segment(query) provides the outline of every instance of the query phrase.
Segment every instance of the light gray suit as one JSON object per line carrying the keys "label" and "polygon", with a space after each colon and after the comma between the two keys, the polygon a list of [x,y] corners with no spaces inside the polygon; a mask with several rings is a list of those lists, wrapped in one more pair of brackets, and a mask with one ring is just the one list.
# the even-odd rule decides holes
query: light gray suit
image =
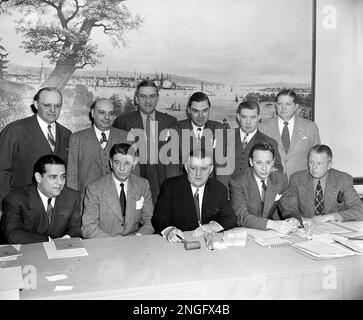
{"label": "light gray suit", "polygon": [[[82,219],[82,233],[84,238],[108,237],[132,235],[136,233],[144,234],[152,234],[154,230],[151,223],[154,208],[152,203],[151,194],[149,183],[146,179],[131,174],[128,180],[126,199],[126,212],[124,218],[122,213],[119,198],[112,174],[109,174],[94,182],[90,183],[86,189],[84,201],[84,207]],[[144,200],[142,206],[140,205],[142,196]]]}
{"label": "light gray suit", "polygon": [[[112,146],[117,143],[126,143],[128,133],[127,131],[111,127],[107,145],[103,150],[101,144],[98,140],[93,125],[92,127],[73,133],[70,138],[69,147],[67,167],[67,186],[75,190],[80,191],[83,197],[85,189],[89,183],[94,181],[111,172],[109,161],[109,153]],[[139,166],[136,167],[137,171],[134,173],[139,174]]]}
{"label": "light gray suit", "polygon": [[287,154],[286,153],[282,143],[281,136],[278,124],[278,117],[276,116],[263,122],[259,126],[259,130],[277,141],[282,164],[284,168],[284,173],[289,177],[295,172],[306,169],[307,167],[307,160],[308,152],[312,146],[320,144],[320,139],[318,127],[315,123],[309,120],[296,116],[292,136],[290,131],[291,141],[290,148]]}

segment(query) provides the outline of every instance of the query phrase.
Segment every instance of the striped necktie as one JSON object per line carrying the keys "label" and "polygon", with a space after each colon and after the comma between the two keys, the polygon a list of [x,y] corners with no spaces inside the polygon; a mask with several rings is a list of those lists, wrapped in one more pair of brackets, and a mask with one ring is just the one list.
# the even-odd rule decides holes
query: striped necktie
{"label": "striped necktie", "polygon": [[49,143],[52,150],[53,151],[55,150],[56,142],[51,130],[51,125],[49,124],[47,128],[48,128],[48,132],[47,137]]}

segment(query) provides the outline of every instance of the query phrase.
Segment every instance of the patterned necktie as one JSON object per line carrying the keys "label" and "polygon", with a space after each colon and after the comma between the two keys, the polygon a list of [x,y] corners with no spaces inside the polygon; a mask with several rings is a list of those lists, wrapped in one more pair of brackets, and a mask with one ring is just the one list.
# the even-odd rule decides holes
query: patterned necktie
{"label": "patterned necktie", "polygon": [[107,143],[107,138],[105,133],[103,132],[101,132],[101,137],[100,142],[103,149],[106,147]]}
{"label": "patterned necktie", "polygon": [[324,206],[323,191],[321,186],[320,179],[315,189],[314,205],[315,207],[315,215],[324,215]]}
{"label": "patterned necktie", "polygon": [[261,194],[261,198],[263,204],[265,199],[266,188],[265,179],[261,179],[262,187]]}
{"label": "patterned necktie", "polygon": [[195,193],[193,197],[196,210],[198,221],[199,226],[201,226],[201,216],[199,202],[199,189],[197,188]]}
{"label": "patterned necktie", "polygon": [[121,188],[120,195],[120,203],[123,216],[125,217],[126,207],[126,198],[124,188],[124,183],[120,183]]}
{"label": "patterned necktie", "polygon": [[288,125],[289,124],[286,120],[284,123],[284,127],[283,128],[281,137],[282,143],[284,147],[285,151],[285,153],[288,153],[290,146],[290,137]]}
{"label": "patterned necktie", "polygon": [[47,215],[47,216],[49,224],[51,223],[53,212],[54,209],[51,203],[52,199],[53,198],[48,198],[47,213],[46,211]]}
{"label": "patterned necktie", "polygon": [[49,123],[48,127],[48,131],[47,138],[53,152],[55,150],[56,142],[51,130],[51,126]]}
{"label": "patterned necktie", "polygon": [[246,133],[243,139],[242,144],[242,148],[245,149],[245,147],[246,147],[248,143],[247,139],[248,135],[248,133]]}

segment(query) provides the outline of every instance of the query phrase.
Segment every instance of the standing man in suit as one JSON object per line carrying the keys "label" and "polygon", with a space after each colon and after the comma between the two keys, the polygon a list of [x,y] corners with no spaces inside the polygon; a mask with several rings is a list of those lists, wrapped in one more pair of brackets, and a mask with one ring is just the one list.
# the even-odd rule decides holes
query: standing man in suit
{"label": "standing man in suit", "polygon": [[298,108],[297,100],[297,96],[295,92],[291,90],[284,90],[278,93],[276,106],[277,116],[276,116],[260,124],[259,130],[277,141],[284,169],[284,172],[289,178],[293,173],[307,168],[306,158],[309,150],[313,145],[320,144],[319,131],[317,125],[313,122],[295,115]]}
{"label": "standing man in suit", "polygon": [[295,173],[291,176],[288,189],[281,199],[281,203],[284,216],[296,218],[302,226],[302,218],[313,218],[313,222],[338,221],[363,220],[363,204],[354,188],[352,177],[348,174],[332,168],[332,151],[327,145],[315,145],[310,150],[308,154],[308,164],[309,168]]}
{"label": "standing man in suit", "polygon": [[240,128],[235,129],[235,169],[231,177],[232,178],[243,173],[247,169],[248,169],[251,162],[250,153],[252,148],[255,144],[268,143],[273,147],[274,153],[274,165],[271,169],[273,171],[277,170],[283,172],[283,169],[277,143],[275,140],[264,134],[257,128],[260,118],[260,108],[258,103],[253,101],[245,101],[240,103],[237,109],[237,120]]}
{"label": "standing man in suit", "polygon": [[24,186],[32,183],[33,167],[36,161],[42,156],[48,154],[53,154],[59,156],[62,160],[67,161],[68,147],[69,139],[71,132],[57,122],[62,106],[62,95],[58,89],[50,87],[46,87],[39,90],[35,95],[33,105],[36,112],[33,116],[15,121],[7,125],[0,134],[0,210],[1,208],[1,202],[6,195],[15,188]]}
{"label": "standing man in suit", "polygon": [[222,123],[209,119],[211,107],[211,103],[209,98],[204,92],[195,92],[190,97],[187,103],[187,108],[188,118],[177,122],[172,128],[172,129],[176,131],[179,139],[179,164],[168,164],[168,177],[177,176],[183,172],[183,166],[191,150],[198,148],[204,148],[207,153],[214,153],[213,162],[214,166],[213,177],[220,181],[228,187],[228,183],[229,175],[219,174],[223,164],[216,162],[217,158],[221,159],[226,155],[227,149],[227,129],[229,129],[229,124],[223,125]]}
{"label": "standing man in suit", "polygon": [[93,126],[83,130],[73,133],[70,137],[68,157],[67,168],[67,186],[81,192],[83,200],[84,190],[88,184],[110,173],[111,173],[109,158],[110,150],[113,145],[117,143],[124,143],[128,141],[128,132],[121,129],[113,128],[112,125],[115,118],[115,108],[113,103],[108,99],[102,98],[96,100],[91,107],[91,114],[93,122]]}
{"label": "standing man in suit", "polygon": [[278,171],[272,172],[275,150],[268,142],[256,143],[251,149],[249,159],[251,167],[247,169],[240,175],[236,176],[230,180],[231,201],[232,207],[237,217],[238,226],[266,230],[270,229],[286,234],[295,230],[296,226],[285,221],[276,221],[280,219],[277,210],[281,196],[286,190],[288,185],[287,176]]}
{"label": "standing man in suit", "polygon": [[211,231],[218,232],[223,230],[227,230],[236,226],[236,217],[229,202],[227,189],[223,184],[209,176],[213,169],[213,156],[207,153],[202,147],[191,151],[185,166],[186,173],[178,176],[167,179],[163,184],[156,204],[152,221],[155,231],[162,234],[168,241],[175,242],[181,241],[178,235],[183,238],[183,231],[187,231],[194,230],[192,235],[197,238],[206,232]]}
{"label": "standing man in suit", "polygon": [[160,132],[171,127],[176,122],[176,118],[164,113],[155,110],[158,103],[159,95],[158,88],[152,80],[143,80],[137,85],[134,96],[134,103],[138,106],[139,110],[117,117],[113,125],[113,127],[134,132],[135,139],[140,145],[140,176],[148,179],[151,188],[153,203],[155,203],[160,190],[160,186],[166,178],[166,165],[161,162],[159,158],[159,154],[160,148],[164,145],[165,141],[159,141]]}
{"label": "standing man in suit", "polygon": [[34,178],[37,183],[18,188],[9,193],[5,198],[3,202],[3,216],[1,220],[1,228],[7,243],[12,244],[24,244],[36,242],[45,242],[49,240],[66,236],[73,237],[80,237],[81,231],[80,198],[79,193],[65,186],[66,174],[65,162],[58,156],[52,154],[41,156],[34,166]]}
{"label": "standing man in suit", "polygon": [[137,149],[133,145],[122,143],[113,145],[110,151],[110,165],[113,172],[89,184],[86,189],[84,203],[84,207],[82,219],[82,233],[84,238],[113,237],[131,235],[141,235],[152,234],[154,230],[151,224],[151,219],[154,208],[152,202],[150,187],[147,180],[131,173],[137,163],[138,159]]}

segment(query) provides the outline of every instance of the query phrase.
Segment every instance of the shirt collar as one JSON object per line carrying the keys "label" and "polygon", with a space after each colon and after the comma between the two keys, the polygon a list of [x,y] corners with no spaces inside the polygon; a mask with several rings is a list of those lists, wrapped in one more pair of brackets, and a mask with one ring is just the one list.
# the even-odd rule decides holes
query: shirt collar
{"label": "shirt collar", "polygon": [[[48,130],[48,125],[50,125],[46,122],[37,114],[37,119],[39,124],[43,131],[46,130]],[[54,122],[50,124],[53,130],[54,127],[55,129],[55,122]]]}
{"label": "shirt collar", "polygon": [[95,131],[97,137],[100,138],[102,137],[102,132],[104,132],[106,136],[107,140],[108,140],[110,132],[110,129],[109,129],[105,131],[100,130],[95,126],[97,125],[93,125],[93,127]]}
{"label": "shirt collar", "polygon": [[116,186],[120,186],[121,183],[124,183],[124,188],[127,186],[129,177],[125,182],[122,182],[115,177],[114,173],[112,173],[112,175],[114,182]]}
{"label": "shirt collar", "polygon": [[[46,212],[48,205],[48,197],[43,194],[39,189],[40,188],[37,188],[38,194],[39,194],[42,201],[43,205],[45,209]],[[54,207],[55,202],[55,198],[50,198],[52,199],[51,202],[52,206]]]}
{"label": "shirt collar", "polygon": [[[249,133],[248,134],[247,139],[248,143],[253,137],[256,134],[257,130],[257,126],[256,128],[253,132]],[[242,143],[244,137],[246,134],[240,127],[240,137]]]}
{"label": "shirt collar", "polygon": [[[140,109],[139,111],[141,116],[144,122],[145,120],[146,122],[147,116],[148,114],[143,113]],[[150,120],[155,121],[155,109],[150,115],[149,113],[150,119]]]}

